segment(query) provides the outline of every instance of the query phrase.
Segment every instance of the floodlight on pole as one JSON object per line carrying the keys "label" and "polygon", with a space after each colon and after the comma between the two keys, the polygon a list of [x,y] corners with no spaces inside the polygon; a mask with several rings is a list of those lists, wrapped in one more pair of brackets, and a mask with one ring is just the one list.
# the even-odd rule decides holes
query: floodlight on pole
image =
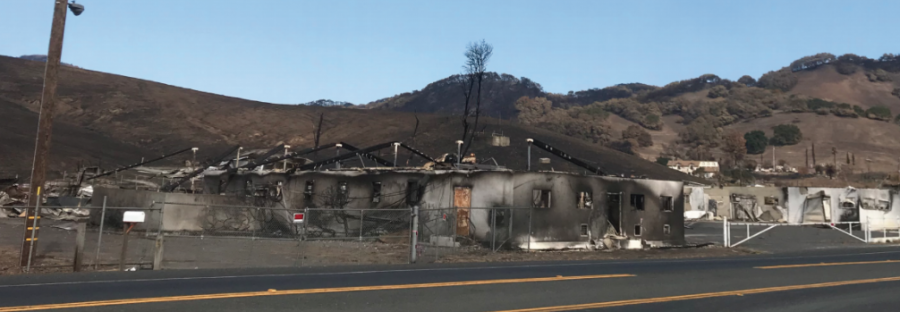
{"label": "floodlight on pole", "polygon": [[82,4],[78,4],[74,1],[73,1],[69,3],[68,2],[68,7],[72,13],[76,16],[78,16],[82,14],[85,8]]}

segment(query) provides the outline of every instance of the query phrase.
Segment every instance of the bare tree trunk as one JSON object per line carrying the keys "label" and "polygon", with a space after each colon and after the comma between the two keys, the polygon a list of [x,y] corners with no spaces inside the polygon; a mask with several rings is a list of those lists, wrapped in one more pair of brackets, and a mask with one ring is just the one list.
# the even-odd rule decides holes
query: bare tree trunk
{"label": "bare tree trunk", "polygon": [[416,112],[414,112],[414,116],[416,121],[413,133],[411,137],[411,140],[414,144],[417,133],[418,127],[420,122]]}
{"label": "bare tree trunk", "polygon": [[478,129],[477,130],[481,109],[480,111],[481,101],[481,93],[483,82],[484,72],[480,72],[482,73],[478,73],[477,84],[478,88],[477,93],[475,100],[476,103],[475,108],[475,117],[474,124],[472,128],[472,132],[469,137],[468,141],[465,145],[462,152],[459,156],[461,158],[468,153],[468,149],[470,148]]}

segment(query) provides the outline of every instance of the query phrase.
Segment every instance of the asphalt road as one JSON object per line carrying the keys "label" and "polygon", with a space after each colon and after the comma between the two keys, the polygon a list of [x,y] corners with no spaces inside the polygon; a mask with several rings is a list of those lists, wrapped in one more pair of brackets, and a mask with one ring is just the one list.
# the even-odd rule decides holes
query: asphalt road
{"label": "asphalt road", "polygon": [[0,278],[0,312],[58,308],[67,311],[445,311],[579,311],[584,310],[637,311],[823,311],[896,310],[900,298],[900,246],[818,250],[734,258],[667,260],[429,265],[367,266],[298,269],[238,270],[152,271],[10,276]]}

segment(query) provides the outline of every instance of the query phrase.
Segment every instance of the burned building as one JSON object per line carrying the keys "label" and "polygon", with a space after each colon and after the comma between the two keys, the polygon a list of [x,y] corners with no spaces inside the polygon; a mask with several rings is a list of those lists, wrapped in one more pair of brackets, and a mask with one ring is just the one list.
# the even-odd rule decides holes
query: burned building
{"label": "burned building", "polygon": [[[684,243],[683,217],[684,205],[683,182],[606,176],[594,167],[540,142],[542,149],[551,150],[560,157],[589,169],[591,173],[583,174],[543,171],[516,171],[498,167],[463,163],[450,156],[448,163],[429,158],[429,165],[418,167],[323,168],[340,160],[331,159],[298,167],[288,171],[232,170],[207,170],[204,174],[204,189],[206,193],[242,196],[255,199],[257,205],[285,207],[283,214],[308,208],[325,209],[406,209],[418,206],[420,242],[452,242],[460,240],[475,242],[496,242],[510,248],[548,249],[605,247],[613,241],[640,240],[651,246],[680,245]],[[310,224],[322,231],[350,231],[351,227],[362,228],[367,220],[378,216],[357,216],[348,221],[345,214],[344,219]],[[337,158],[352,159],[366,156],[372,149],[355,150]],[[289,228],[289,215],[277,217]],[[391,143],[384,147],[395,146],[401,143]]]}

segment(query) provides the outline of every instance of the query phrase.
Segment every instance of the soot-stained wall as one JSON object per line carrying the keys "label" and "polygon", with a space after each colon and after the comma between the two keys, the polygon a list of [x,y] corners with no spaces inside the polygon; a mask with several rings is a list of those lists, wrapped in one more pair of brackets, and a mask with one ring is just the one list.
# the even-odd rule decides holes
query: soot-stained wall
{"label": "soot-stained wall", "polygon": [[[336,202],[345,208],[408,208],[409,187],[417,186],[416,195],[420,209],[420,235],[453,236],[463,233],[478,241],[507,242],[522,248],[543,249],[551,248],[582,247],[599,243],[603,236],[615,230],[611,223],[621,223],[618,233],[624,236],[643,239],[657,245],[680,245],[684,243],[683,211],[684,207],[683,183],[678,181],[640,180],[581,175],[552,172],[475,171],[371,170],[348,170],[340,171],[302,172],[295,175],[246,173],[234,175],[223,186],[221,176],[207,173],[205,190],[219,194],[245,194],[248,180],[253,185],[281,185],[283,197],[277,204],[293,209],[334,207]],[[456,207],[460,188],[470,190],[467,220],[460,221],[455,217],[466,214]],[[549,208],[534,208],[541,199],[540,191],[549,191]],[[631,194],[644,196],[643,209],[630,206]],[[590,196],[591,208],[578,208],[582,191]],[[343,183],[348,187],[343,200],[335,200],[338,190]],[[376,183],[380,183],[381,197],[377,203],[372,200]],[[671,209],[663,209],[664,197],[670,197]],[[492,209],[497,221],[493,231],[491,225]],[[620,201],[611,201],[611,197],[619,196]],[[313,188],[311,194],[306,189],[310,184]],[[640,227],[639,233],[635,233],[635,225]]]}

